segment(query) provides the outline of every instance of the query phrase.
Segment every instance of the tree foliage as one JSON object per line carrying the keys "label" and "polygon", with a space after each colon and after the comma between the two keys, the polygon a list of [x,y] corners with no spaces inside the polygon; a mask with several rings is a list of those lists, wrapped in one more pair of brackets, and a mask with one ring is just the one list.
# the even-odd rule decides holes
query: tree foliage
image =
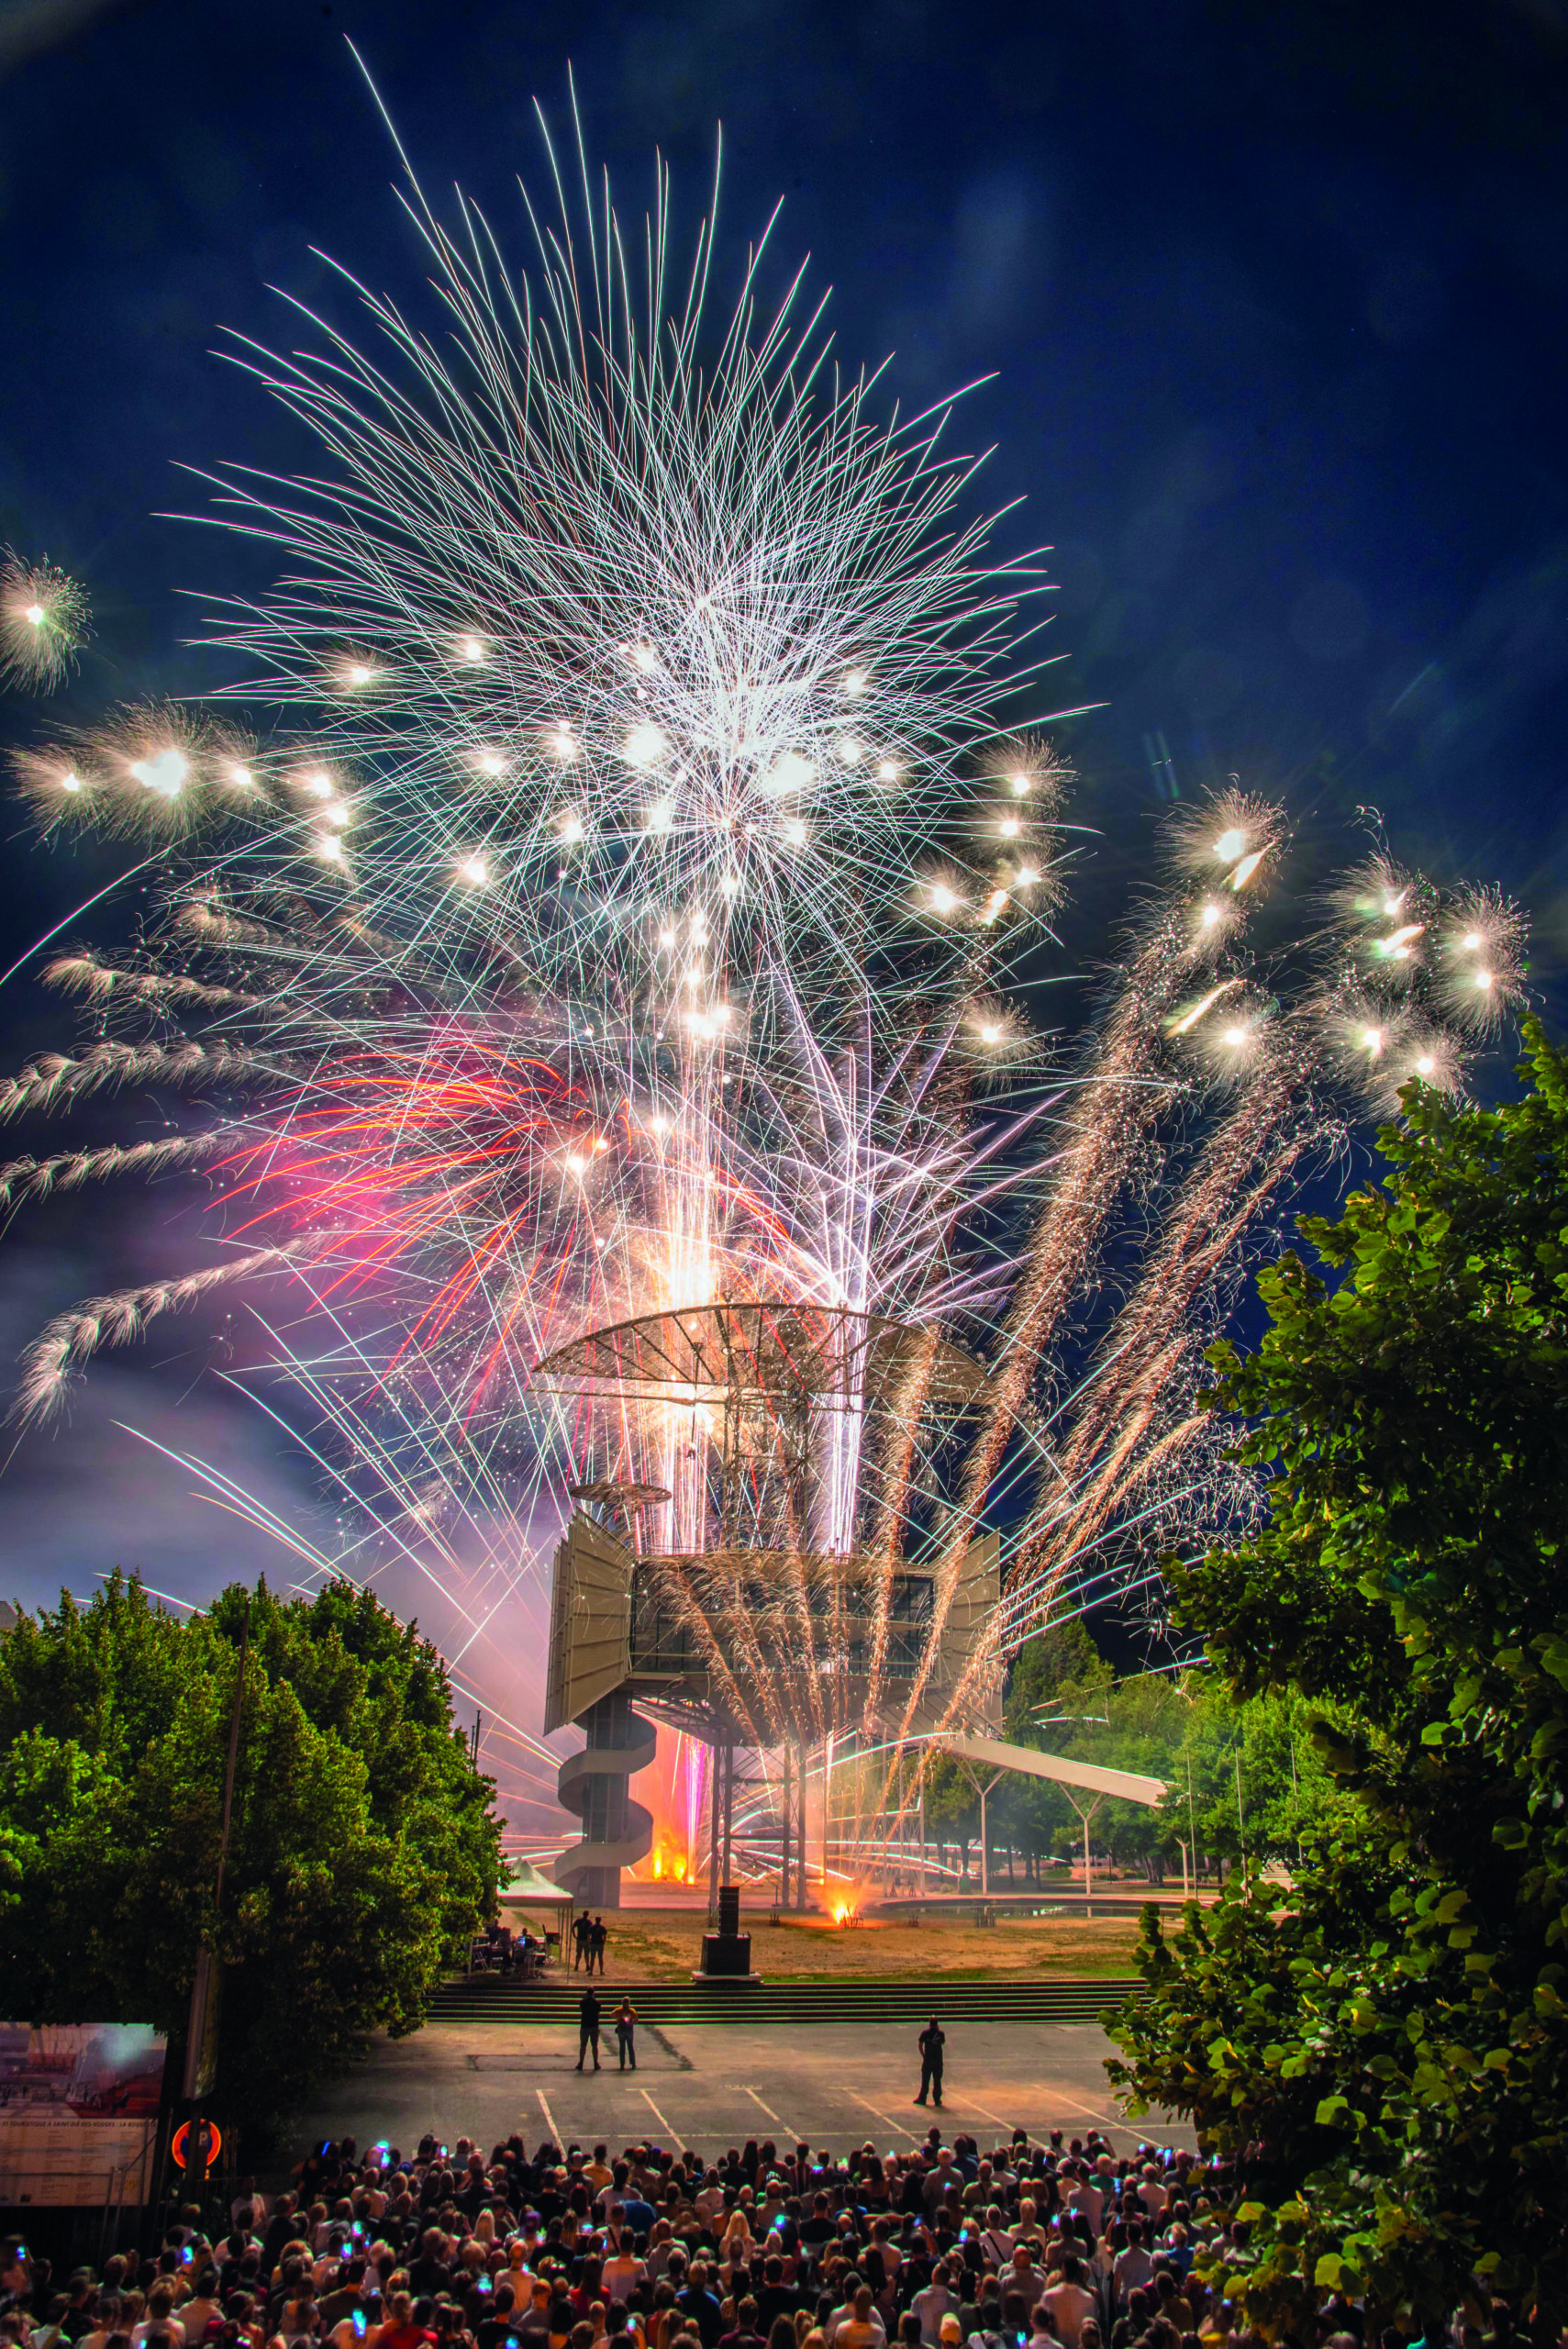
{"label": "tree foliage", "polygon": [[449,1684],[439,1653],[360,1587],[337,1582],[311,1598],[280,1601],[262,1585],[252,1594],[233,1820],[221,1914],[214,1905],[224,1782],[247,1593],[231,1586],[206,1612],[180,1621],[117,1574],[84,1608],[64,1593],[58,1610],[22,1619],[0,1642],[0,2011],[34,2021],[139,2020],[183,2038],[197,1943],[210,1936],[226,1969],[216,2110],[238,2122],[270,2125],[364,2046],[371,2030],[412,2031],[455,1943],[491,1912],[499,1862],[492,1783],[477,1774],[451,1717]]}
{"label": "tree foliage", "polygon": [[1403,1125],[1381,1135],[1386,1177],[1348,1200],[1341,1221],[1302,1224],[1325,1272],[1289,1257],[1261,1283],[1272,1325],[1250,1359],[1220,1348],[1214,1403],[1249,1421],[1242,1454],[1272,1471],[1270,1518],[1255,1537],[1177,1575],[1176,1605],[1237,1695],[1289,1694],[1313,1709],[1317,1745],[1347,1801],[1310,1841],[1289,1898],[1254,1878],[1169,1941],[1149,1917],[1141,1961],[1149,1995],[1118,2017],[1119,2078],[1142,2099],[1192,2113],[1206,2143],[1237,2158],[1245,2185],[1233,2283],[1250,2318],[1276,2334],[1337,2288],[1365,2297],[1371,2315],[1423,2326],[1446,2314],[1473,2276],[1534,2311],[1542,2342],[1568,2318],[1568,2247],[1561,2188],[1568,2148],[1568,1595],[1561,1553],[1568,1520],[1568,1061],[1532,1028],[1521,1100],[1487,1112],[1412,1087]]}
{"label": "tree foliage", "polygon": [[[1091,1846],[1118,1866],[1144,1867],[1155,1877],[1197,1865],[1292,1864],[1305,1839],[1348,1804],[1312,1743],[1308,1705],[1296,1692],[1262,1688],[1241,1698],[1213,1670],[1146,1671],[1118,1680],[1081,1626],[1071,1622],[1025,1642],[1013,1662],[1003,1732],[1010,1742],[1165,1781],[1169,1792],[1157,1808],[1106,1798],[1091,1814]],[[1060,1785],[1020,1776],[1003,1778],[988,1802],[992,1834],[1031,1854],[1079,1857],[1083,1843],[1083,1815]],[[934,1815],[974,1833],[978,1810],[968,1781],[949,1763],[938,1783],[948,1800]]]}

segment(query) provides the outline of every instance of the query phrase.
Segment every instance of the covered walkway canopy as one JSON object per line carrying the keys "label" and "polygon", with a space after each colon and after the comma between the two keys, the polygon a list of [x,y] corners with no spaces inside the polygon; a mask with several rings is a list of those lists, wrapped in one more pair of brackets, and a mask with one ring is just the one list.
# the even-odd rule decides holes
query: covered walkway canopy
{"label": "covered walkway canopy", "polygon": [[1168,1791],[1164,1780],[1062,1757],[980,1736],[952,1735],[932,1741],[963,1766],[980,1799],[982,1891],[989,1893],[989,1854],[985,1801],[1003,1774],[1012,1772],[1052,1781],[1068,1789],[1079,1789],[1092,1798],[1086,1804],[1070,1790],[1067,1798],[1082,1820],[1085,1897],[1093,1894],[1089,1824],[1101,1801],[1108,1796],[1154,1808]]}
{"label": "covered walkway canopy", "polygon": [[1158,1805],[1168,1790],[1164,1780],[1047,1753],[1033,1749],[977,1736],[951,1736],[937,1741],[943,1751],[996,1772],[1014,1771],[1152,1807]]}

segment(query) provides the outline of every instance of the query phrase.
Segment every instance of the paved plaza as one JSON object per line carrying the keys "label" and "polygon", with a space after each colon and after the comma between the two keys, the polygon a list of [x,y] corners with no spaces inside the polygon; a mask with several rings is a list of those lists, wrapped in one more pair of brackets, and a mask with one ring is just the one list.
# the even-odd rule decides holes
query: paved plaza
{"label": "paved plaza", "polygon": [[[908,2149],[935,2118],[912,2104],[919,2072],[914,2027],[695,2025],[639,2032],[639,2071],[617,2072],[606,2009],[602,2072],[577,2074],[575,2028],[432,2025],[399,2043],[378,2037],[367,2064],[333,2084],[305,2124],[305,2138],[352,2135],[362,2144],[386,2138],[407,2154],[426,2130],[449,2143],[468,2133],[487,2146],[517,2131],[531,2145],[547,2133],[558,2142],[627,2143],[647,2137],[710,2148],[773,2135],[840,2153],[869,2139],[883,2148]],[[1095,2025],[949,2024],[943,2125],[986,2139],[1021,2125],[1036,2137],[1057,2126],[1072,2136],[1095,2125],[1123,2142],[1192,2143],[1190,2132],[1151,2114],[1133,2126],[1118,2114],[1103,2067],[1111,2045]]]}

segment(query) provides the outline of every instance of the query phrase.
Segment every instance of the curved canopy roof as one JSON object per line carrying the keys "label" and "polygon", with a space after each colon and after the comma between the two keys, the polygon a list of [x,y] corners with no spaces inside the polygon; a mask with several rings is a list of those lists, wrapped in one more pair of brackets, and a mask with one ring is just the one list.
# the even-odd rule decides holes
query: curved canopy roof
{"label": "curved canopy roof", "polygon": [[776,1407],[800,1401],[876,1411],[924,1401],[960,1410],[976,1400],[988,1385],[984,1368],[965,1349],[930,1330],[845,1308],[762,1300],[726,1301],[640,1318],[586,1333],[545,1355],[531,1374],[535,1382],[585,1393],[640,1394],[655,1400],[677,1389],[681,1400],[758,1399]]}

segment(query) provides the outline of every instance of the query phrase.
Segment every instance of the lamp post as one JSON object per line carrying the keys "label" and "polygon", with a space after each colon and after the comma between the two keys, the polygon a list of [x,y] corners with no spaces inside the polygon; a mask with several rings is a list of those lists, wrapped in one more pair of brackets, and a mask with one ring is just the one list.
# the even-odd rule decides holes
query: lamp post
{"label": "lamp post", "polygon": [[[202,2108],[215,2083],[221,1998],[220,1961],[209,1937],[205,1935],[197,1949],[187,2031],[183,2091],[191,2105],[186,2135],[186,2180],[194,2200],[205,2194],[207,2171],[206,2133]],[[247,1592],[230,1720],[219,1849],[214,1898],[214,1923],[219,1922],[231,1823],[250,1624],[251,1598]]]}

